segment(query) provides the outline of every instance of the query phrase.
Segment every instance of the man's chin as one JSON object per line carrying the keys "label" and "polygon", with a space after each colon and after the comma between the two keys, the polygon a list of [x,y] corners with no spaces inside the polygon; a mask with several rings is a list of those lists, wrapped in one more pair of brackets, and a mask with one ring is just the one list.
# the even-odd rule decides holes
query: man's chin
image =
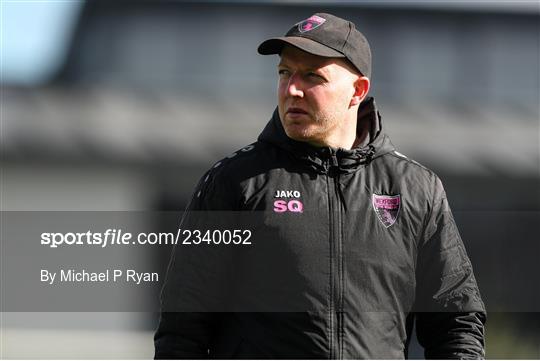
{"label": "man's chin", "polygon": [[309,143],[313,144],[317,143],[317,140],[313,133],[314,132],[309,130],[311,129],[302,128],[298,128],[292,127],[292,130],[289,126],[286,130],[286,133],[288,137],[296,141]]}

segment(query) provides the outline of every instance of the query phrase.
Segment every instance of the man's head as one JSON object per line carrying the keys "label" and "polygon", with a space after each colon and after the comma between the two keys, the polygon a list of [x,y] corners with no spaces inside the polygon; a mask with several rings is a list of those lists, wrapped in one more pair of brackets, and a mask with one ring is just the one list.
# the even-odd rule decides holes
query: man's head
{"label": "man's head", "polygon": [[356,116],[359,105],[369,90],[369,78],[363,75],[371,73],[371,57],[369,47],[363,35],[354,28],[354,24],[329,14],[320,13],[298,23],[283,37],[270,39],[262,43],[258,48],[260,54],[279,54],[281,58],[278,67],[279,78],[278,89],[278,108],[281,121],[288,136],[293,139],[307,142],[316,146],[351,147],[356,137]]}

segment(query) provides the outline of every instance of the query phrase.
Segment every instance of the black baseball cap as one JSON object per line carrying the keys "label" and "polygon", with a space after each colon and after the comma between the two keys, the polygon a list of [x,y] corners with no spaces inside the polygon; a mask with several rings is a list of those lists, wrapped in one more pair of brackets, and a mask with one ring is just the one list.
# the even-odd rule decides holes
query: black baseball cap
{"label": "black baseball cap", "polygon": [[348,59],[360,72],[364,76],[371,78],[371,52],[369,44],[366,38],[360,31],[356,30],[354,23],[333,15],[326,13],[316,13],[310,17],[297,23],[282,37],[271,38],[261,43],[258,48],[258,52],[263,55],[280,54],[282,49],[285,45],[289,44],[309,53],[320,56],[327,57],[339,57]]}

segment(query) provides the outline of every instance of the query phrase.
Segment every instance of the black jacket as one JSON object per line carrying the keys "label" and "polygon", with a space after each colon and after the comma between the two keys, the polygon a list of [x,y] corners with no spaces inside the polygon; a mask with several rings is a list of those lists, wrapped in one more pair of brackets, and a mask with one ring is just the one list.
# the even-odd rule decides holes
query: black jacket
{"label": "black jacket", "polygon": [[482,358],[484,354],[484,333],[485,311],[468,257],[452,216],[441,182],[433,172],[395,151],[388,137],[382,132],[381,119],[372,98],[362,102],[358,115],[359,129],[368,129],[369,145],[349,150],[313,147],[287,138],[276,112],[256,142],[217,163],[200,181],[181,227],[200,227],[202,223],[194,220],[195,211],[229,211],[254,224],[253,246],[214,253],[219,247],[192,247],[192,254],[180,254],[188,248],[176,247],[162,296],[162,316],[155,337],[156,358],[356,358],[404,358],[415,320],[418,339],[428,358]]}

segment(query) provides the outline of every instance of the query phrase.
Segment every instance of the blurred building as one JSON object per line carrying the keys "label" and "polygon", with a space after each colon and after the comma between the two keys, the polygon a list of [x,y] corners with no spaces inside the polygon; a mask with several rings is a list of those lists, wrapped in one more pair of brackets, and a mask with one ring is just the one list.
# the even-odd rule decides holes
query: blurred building
{"label": "blurred building", "polygon": [[[254,141],[275,109],[276,57],[260,57],[255,50],[262,40],[284,33],[290,25],[317,11],[329,12],[353,20],[370,41],[374,56],[372,90],[382,114],[385,127],[399,151],[436,171],[444,182],[488,308],[504,313],[494,316],[495,324],[509,322],[526,334],[521,358],[540,357],[539,349],[529,346],[538,340],[539,270],[537,261],[540,251],[537,237],[540,217],[540,24],[538,3],[407,3],[319,2],[125,1],[111,2],[94,0],[63,14],[68,25],[53,35],[42,29],[41,37],[62,37],[65,48],[58,47],[56,57],[33,83],[10,75],[4,62],[1,111],[2,175],[1,203],[3,211],[96,210],[118,211],[183,209],[199,176],[217,160]],[[131,342],[137,342],[144,357],[151,357],[151,330],[156,320],[142,314],[61,316],[60,326],[69,334],[75,323],[97,341],[103,327],[119,333],[127,346],[95,351],[90,357],[138,357],[128,351]],[[4,319],[7,341],[29,336],[35,317],[5,313]],[[4,17],[13,10],[8,7],[25,6],[24,16],[31,24],[37,16],[29,4],[4,3]],[[489,357],[513,358],[517,351],[505,353],[495,347]],[[165,266],[166,255],[149,254],[149,261]],[[41,323],[45,329],[58,317],[44,314]],[[24,40],[24,26],[7,35]],[[23,357],[40,357],[36,350],[27,349]],[[20,356],[10,348],[5,348],[8,359]],[[56,348],[45,354],[62,359]],[[140,330],[132,334],[119,331]]]}

